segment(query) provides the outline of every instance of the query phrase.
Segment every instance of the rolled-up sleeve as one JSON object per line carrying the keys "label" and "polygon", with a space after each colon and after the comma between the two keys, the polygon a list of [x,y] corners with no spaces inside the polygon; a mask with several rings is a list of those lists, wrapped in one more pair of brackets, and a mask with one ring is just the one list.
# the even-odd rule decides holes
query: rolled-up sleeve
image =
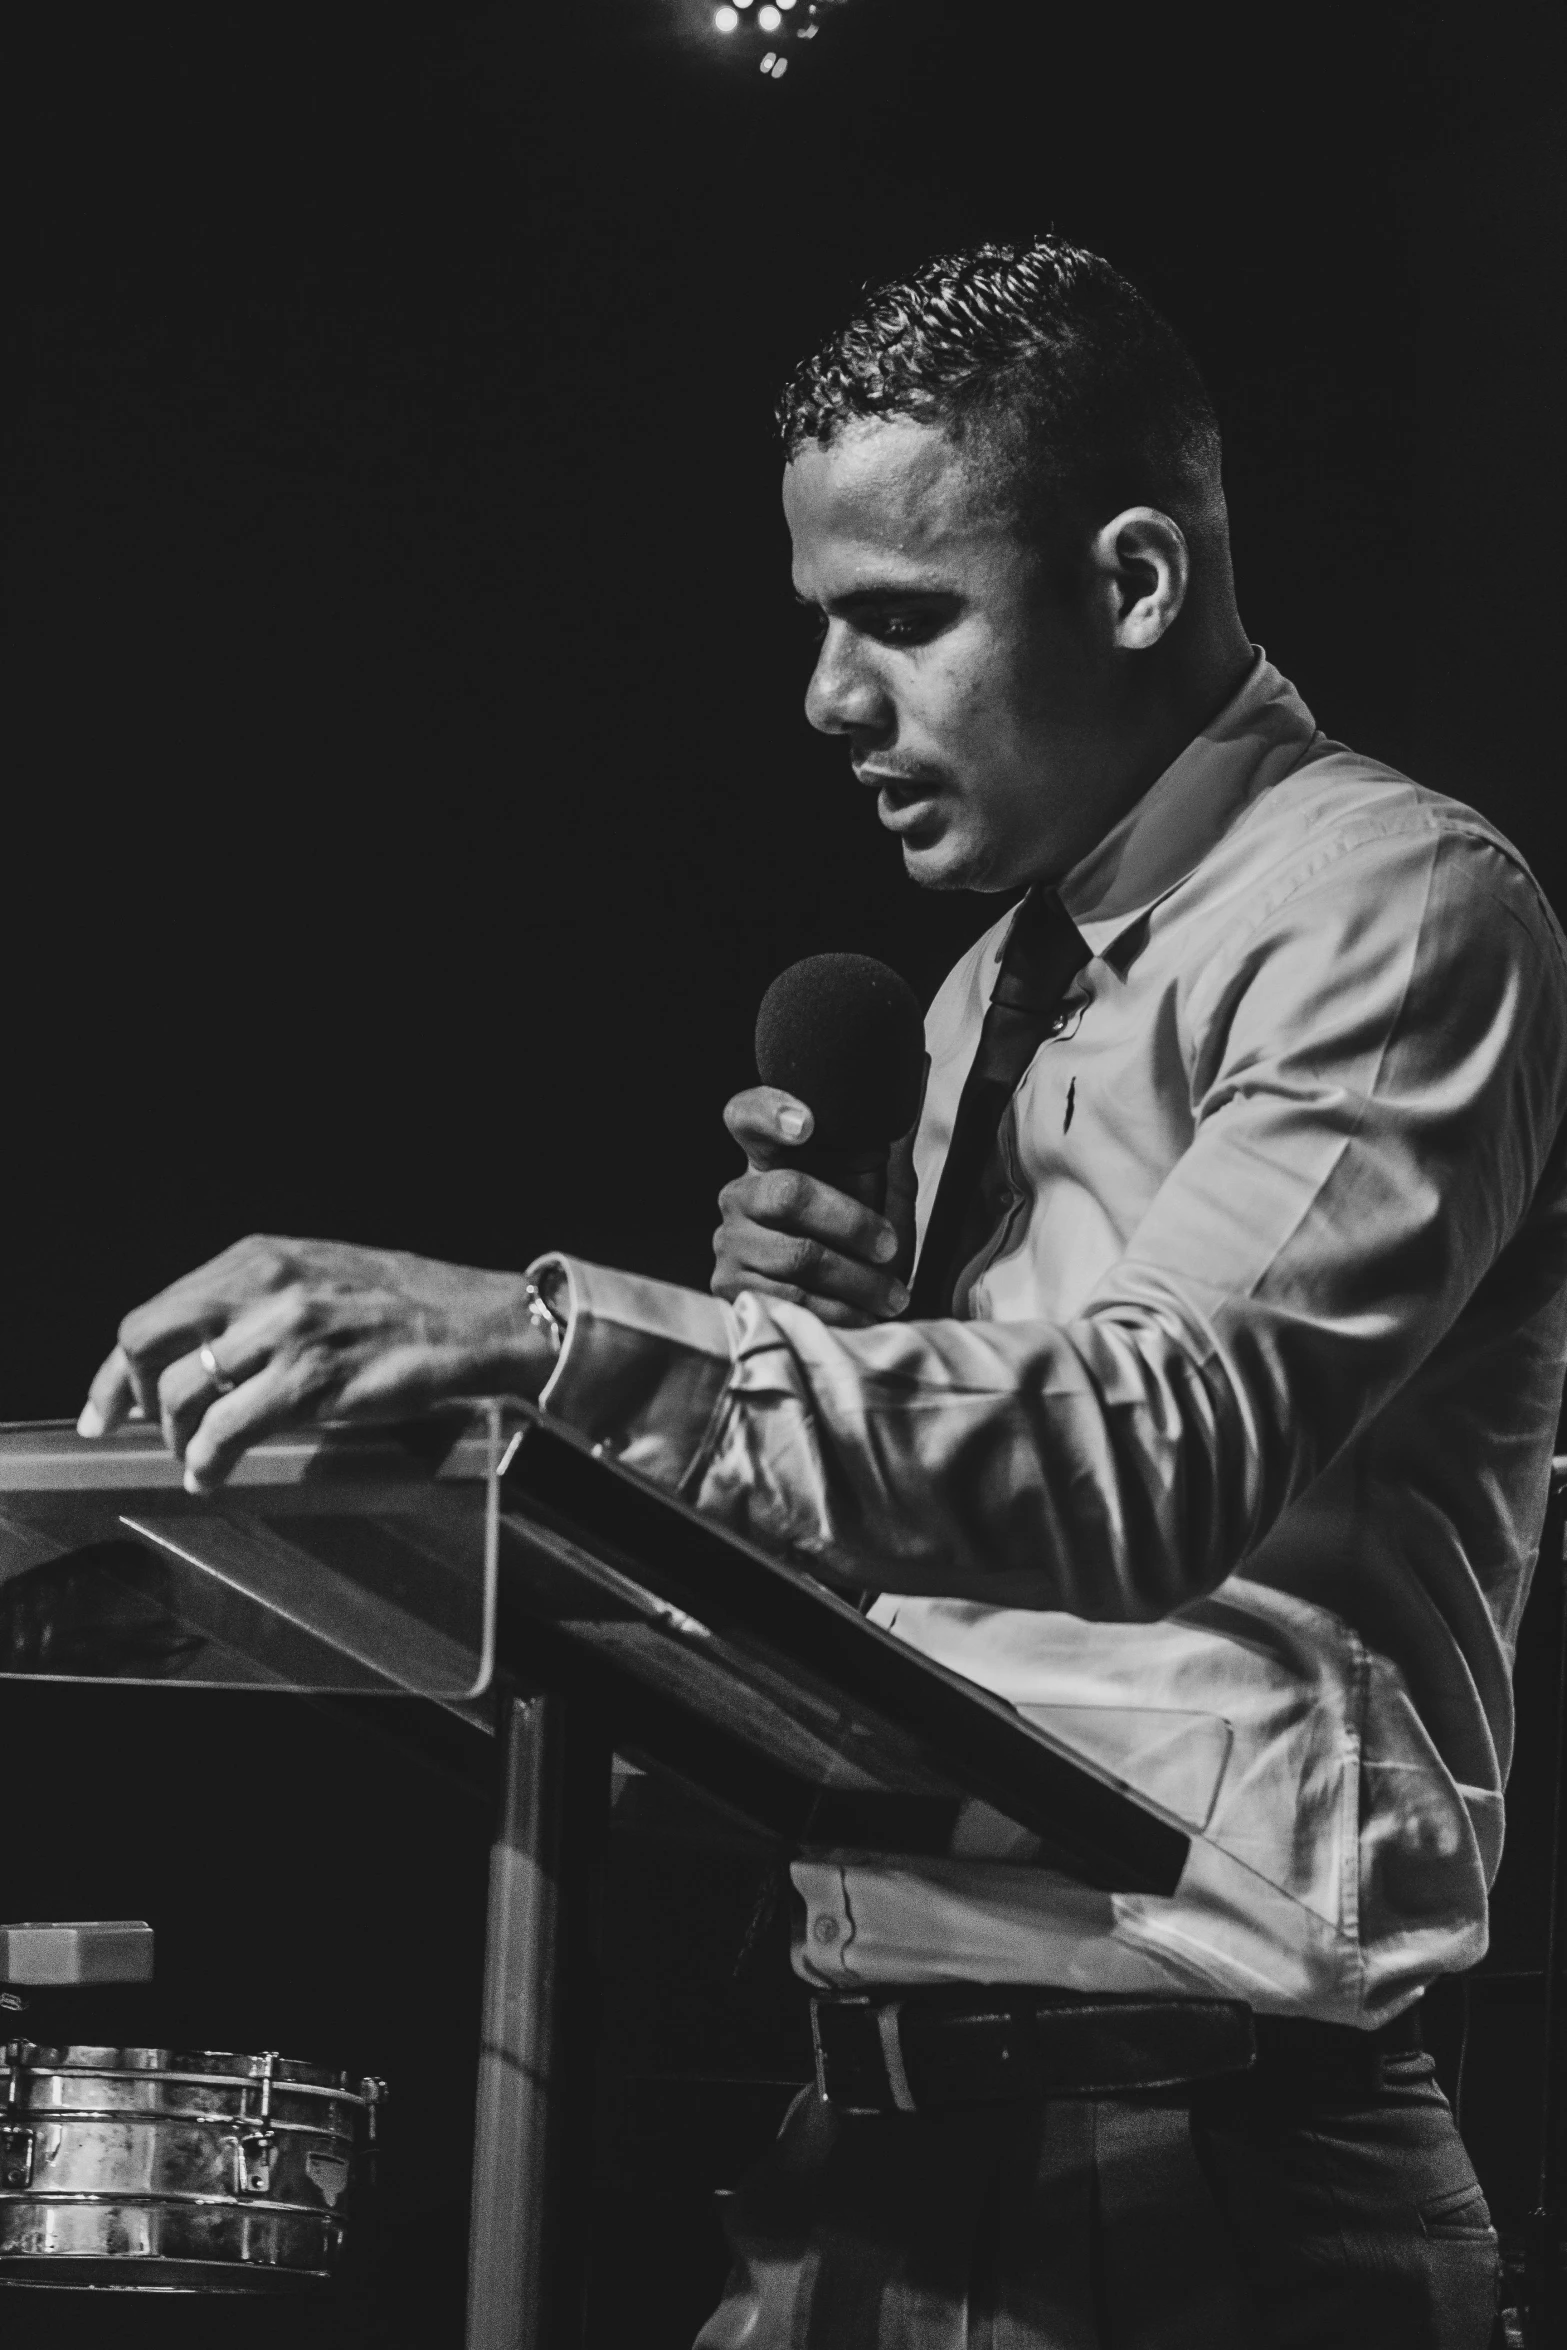
{"label": "rolled-up sleeve", "polygon": [[1405,821],[1325,844],[1261,891],[1234,935],[1183,984],[1171,1008],[1192,1133],[1110,1270],[1072,1321],[903,1323],[839,1332],[803,1309],[748,1295],[734,1305],[563,1259],[546,1260],[569,1290],[570,1334],[544,1404],[718,1517],[850,1580],[1120,1620],[1160,1616],[1221,1582],[1440,1342],[1530,1213],[1562,1127],[1567,1044],[1561,943],[1528,875],[1485,835],[1432,821]]}

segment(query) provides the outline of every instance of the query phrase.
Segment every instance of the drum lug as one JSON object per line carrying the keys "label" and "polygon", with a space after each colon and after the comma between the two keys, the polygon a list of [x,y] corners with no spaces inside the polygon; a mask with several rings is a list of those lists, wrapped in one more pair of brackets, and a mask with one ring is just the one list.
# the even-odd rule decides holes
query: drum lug
{"label": "drum lug", "polygon": [[270,2125],[273,2084],[277,2060],[277,2051],[267,2051],[251,2060],[251,2077],[258,2085],[258,2110],[253,2127],[239,2130],[236,2135],[237,2189],[238,2194],[270,2194],[277,2151],[276,2136]]}
{"label": "drum lug", "polygon": [[242,2194],[270,2194],[273,2169],[277,2153],[276,2136],[269,2128],[242,2133],[237,2140],[238,2170],[238,2191]]}
{"label": "drum lug", "polygon": [[386,2081],[374,2076],[362,2077],[360,2088],[365,2119],[365,2135],[362,2159],[365,2185],[373,2191],[378,2185],[380,2149],[380,2114],[387,2092]]}
{"label": "drum lug", "polygon": [[5,2119],[0,2119],[0,2186],[7,2190],[25,2190],[31,2186],[34,2166],[35,2140],[33,2131],[26,2123],[14,2118],[22,2102],[21,2075],[30,2045],[22,2041],[8,2041],[5,2047],[4,2055],[8,2073],[4,2104]]}
{"label": "drum lug", "polygon": [[25,2190],[32,2185],[35,2149],[34,2130],[22,2123],[0,2122],[0,2185],[9,2190]]}

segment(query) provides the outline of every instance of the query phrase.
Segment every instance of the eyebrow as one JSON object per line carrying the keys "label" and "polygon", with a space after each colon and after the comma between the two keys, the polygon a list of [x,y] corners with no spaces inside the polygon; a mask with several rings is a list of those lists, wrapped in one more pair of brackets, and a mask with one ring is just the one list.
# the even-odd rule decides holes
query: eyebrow
{"label": "eyebrow", "polygon": [[905,581],[888,580],[874,582],[822,603],[795,590],[794,595],[797,604],[807,610],[848,612],[879,604],[924,599],[953,600],[959,592],[951,587]]}

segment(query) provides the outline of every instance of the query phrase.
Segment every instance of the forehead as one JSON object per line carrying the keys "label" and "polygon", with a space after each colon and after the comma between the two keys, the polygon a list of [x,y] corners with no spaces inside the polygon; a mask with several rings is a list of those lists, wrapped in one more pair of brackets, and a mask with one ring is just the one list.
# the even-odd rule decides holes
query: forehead
{"label": "forehead", "polygon": [[1010,534],[973,461],[937,428],[905,418],[857,421],[825,449],[808,441],[784,469],[783,502],[794,545],[795,585],[803,594],[845,593],[847,580],[862,573],[924,579],[945,575],[997,550]]}

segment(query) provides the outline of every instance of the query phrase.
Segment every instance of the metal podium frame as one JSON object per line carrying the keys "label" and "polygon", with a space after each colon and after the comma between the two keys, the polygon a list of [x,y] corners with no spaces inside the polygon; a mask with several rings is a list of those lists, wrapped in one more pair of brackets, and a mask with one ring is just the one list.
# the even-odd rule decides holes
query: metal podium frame
{"label": "metal podium frame", "polygon": [[148,1428],[89,1444],[55,1423],[0,1429],[0,1672],[31,1677],[421,1696],[496,1734],[498,1798],[490,1867],[471,2211],[467,2350],[576,2350],[583,2310],[595,2020],[594,1885],[607,1840],[612,1750],[676,1776],[790,1849],[843,1847],[1034,1862],[1109,1891],[1172,1892],[1190,1849],[1187,1828],[988,1693],[912,1652],[810,1572],[703,1518],[527,1407],[491,1402],[392,1431],[325,1430],[257,1445],[222,1494],[194,1501]]}

